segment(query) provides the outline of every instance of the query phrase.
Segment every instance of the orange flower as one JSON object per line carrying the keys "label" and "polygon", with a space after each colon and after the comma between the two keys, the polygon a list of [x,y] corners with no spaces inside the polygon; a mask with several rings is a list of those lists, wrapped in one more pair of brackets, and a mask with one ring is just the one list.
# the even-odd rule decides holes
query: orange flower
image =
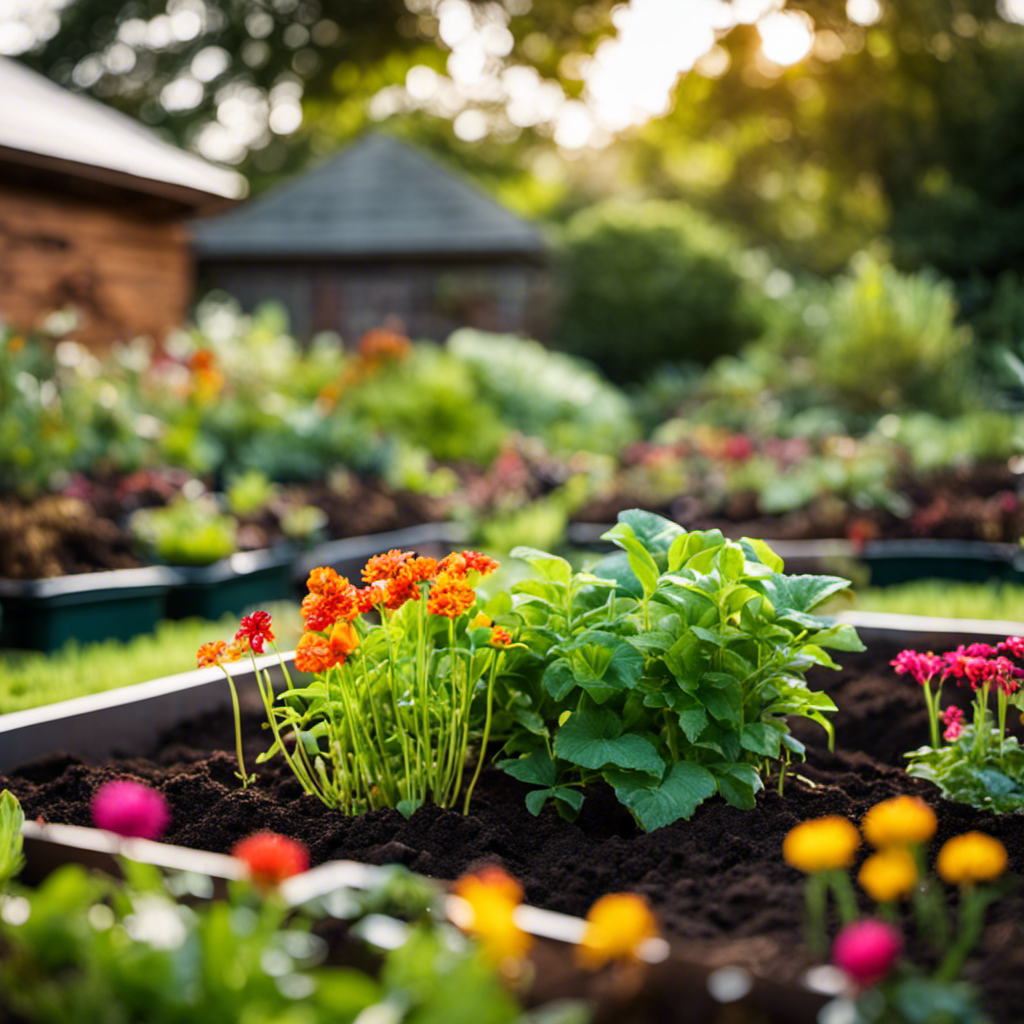
{"label": "orange flower", "polygon": [[512,637],[507,631],[496,625],[493,628],[492,635],[489,641],[490,644],[496,647],[507,647],[511,645],[512,641]]}
{"label": "orange flower", "polygon": [[307,582],[307,589],[309,593],[327,596],[331,596],[339,592],[349,582],[346,578],[340,576],[332,567],[319,567],[311,570]]}
{"label": "orange flower", "polygon": [[414,557],[414,553],[396,549],[392,549],[385,553],[371,557],[362,571],[362,578],[367,585],[378,581],[395,578],[404,564]]}
{"label": "orange flower", "polygon": [[382,605],[387,606],[389,599],[389,581],[383,580],[378,580],[361,590],[356,590],[356,600],[358,610],[361,614],[365,614]]}
{"label": "orange flower", "polygon": [[362,336],[359,342],[359,357],[367,362],[398,361],[406,357],[412,351],[412,344],[409,338],[397,331],[384,327],[370,330]]}
{"label": "orange flower", "polygon": [[587,916],[587,929],[577,951],[580,964],[590,969],[598,969],[610,960],[637,961],[640,946],[647,940],[658,937],[658,928],[646,899],[641,895],[630,893],[613,893],[601,897],[592,906]]}
{"label": "orange flower", "polygon": [[472,551],[463,551],[462,556],[465,562],[467,570],[477,572],[482,576],[486,576],[492,573],[498,568],[500,563],[491,557]]}
{"label": "orange flower", "polygon": [[216,665],[220,665],[225,655],[228,646],[226,642],[222,640],[217,640],[202,644],[199,648],[197,654],[197,667],[201,668]]}
{"label": "orange flower", "polygon": [[235,640],[231,644],[227,646],[224,660],[231,662],[237,661],[244,657],[251,649],[248,638],[236,636]]}
{"label": "orange flower", "polygon": [[301,611],[307,630],[327,631],[335,621],[341,619],[351,621],[359,614],[360,610],[357,598],[358,591],[346,578],[335,575],[334,579],[326,588],[310,592],[302,601]]}
{"label": "orange flower", "polygon": [[309,865],[309,857],[305,846],[295,840],[264,830],[238,842],[232,849],[232,855],[246,863],[252,881],[263,890],[273,889],[287,878],[305,871]]}
{"label": "orange flower", "polygon": [[442,570],[438,576],[428,596],[428,604],[427,609],[429,614],[439,615],[454,619],[468,611],[474,604],[476,597],[475,592],[463,578]]}
{"label": "orange flower", "polygon": [[325,671],[332,663],[333,655],[329,641],[318,632],[307,632],[302,634],[296,647],[294,663],[297,671],[315,673]]}
{"label": "orange flower", "polygon": [[431,557],[418,556],[412,559],[403,566],[402,573],[415,582],[431,582],[435,578],[439,568],[439,561]]}
{"label": "orange flower", "polygon": [[451,552],[440,561],[438,569],[438,577],[442,574],[447,574],[451,577],[465,578],[467,570],[467,564],[463,553],[455,552]]}
{"label": "orange flower", "polygon": [[360,638],[352,624],[346,621],[336,622],[331,631],[329,638],[330,651],[335,664],[341,664],[360,646]]}

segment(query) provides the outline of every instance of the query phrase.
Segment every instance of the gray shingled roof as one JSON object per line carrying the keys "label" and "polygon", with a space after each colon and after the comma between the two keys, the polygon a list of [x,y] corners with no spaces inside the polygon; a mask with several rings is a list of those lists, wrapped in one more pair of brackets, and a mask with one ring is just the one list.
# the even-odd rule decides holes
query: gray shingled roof
{"label": "gray shingled roof", "polygon": [[456,253],[541,253],[546,245],[537,229],[443,167],[421,151],[391,136],[373,134],[364,136],[318,168],[227,213],[193,222],[195,250],[200,257],[398,256]]}
{"label": "gray shingled roof", "polygon": [[129,117],[89,97],[66,90],[14,60],[0,57],[0,148],[7,150],[6,159],[21,153],[85,170],[93,167],[119,175],[146,192],[151,184],[160,183],[211,197],[236,199],[246,195],[247,183],[238,173],[209,163],[170,144]]}

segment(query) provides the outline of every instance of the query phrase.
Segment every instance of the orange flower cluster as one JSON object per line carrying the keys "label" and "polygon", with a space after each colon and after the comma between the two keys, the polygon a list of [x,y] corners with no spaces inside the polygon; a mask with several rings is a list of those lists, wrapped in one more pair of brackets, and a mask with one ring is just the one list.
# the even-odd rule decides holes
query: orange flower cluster
{"label": "orange flower cluster", "polygon": [[325,386],[318,396],[318,402],[324,411],[328,412],[333,408],[342,394],[364,379],[378,372],[382,366],[404,360],[412,352],[412,343],[401,331],[386,326],[368,331],[360,340],[356,357],[346,368],[339,378]]}
{"label": "orange flower cluster", "polygon": [[197,667],[202,668],[240,660],[250,650],[248,640],[244,637],[229,644],[222,640],[216,640],[202,644],[197,651]]}
{"label": "orange flower cluster", "polygon": [[318,632],[304,632],[299,641],[296,648],[294,663],[297,671],[316,673],[344,663],[360,644],[360,637],[349,621],[337,621],[330,629],[329,633],[326,637]]}
{"label": "orange flower cluster", "polygon": [[225,379],[217,365],[216,358],[211,350],[199,349],[189,359],[189,368],[191,372],[193,393],[200,402],[207,403],[213,399],[222,389]]}

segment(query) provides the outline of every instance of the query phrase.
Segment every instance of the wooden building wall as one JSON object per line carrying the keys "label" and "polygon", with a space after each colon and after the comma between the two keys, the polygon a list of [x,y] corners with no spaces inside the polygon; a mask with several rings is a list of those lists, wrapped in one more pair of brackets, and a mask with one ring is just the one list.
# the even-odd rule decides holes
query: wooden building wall
{"label": "wooden building wall", "polygon": [[0,180],[0,320],[22,329],[34,329],[47,314],[57,309],[75,308],[81,325],[73,337],[94,349],[143,334],[159,339],[185,321],[192,290],[192,262],[186,231],[179,218],[127,194],[97,190],[93,196],[79,188],[33,188],[28,183]]}

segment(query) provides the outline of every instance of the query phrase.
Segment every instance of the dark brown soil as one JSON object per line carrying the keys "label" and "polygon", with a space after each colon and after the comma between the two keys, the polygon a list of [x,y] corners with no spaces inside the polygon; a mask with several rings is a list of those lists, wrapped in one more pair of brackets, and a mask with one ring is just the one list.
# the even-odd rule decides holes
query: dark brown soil
{"label": "dark brown soil", "polygon": [[[860,542],[878,539],[921,538],[1015,543],[1024,532],[1024,504],[1020,478],[1003,463],[975,465],[928,475],[904,475],[893,487],[909,504],[909,514],[900,517],[881,507],[861,508],[832,494],[822,495],[803,508],[777,515],[765,515],[759,508],[757,495],[750,490],[729,495],[721,505],[711,506],[698,495],[684,494],[657,511],[689,529],[720,529],[729,536],[750,536],[773,540],[845,538]],[[618,511],[634,507],[651,507],[646,496],[618,492],[593,501],[573,517],[580,522],[614,522]]]}
{"label": "dark brown soil", "polygon": [[[352,858],[373,863],[397,862],[442,879],[451,879],[480,861],[499,861],[522,881],[529,903],[582,915],[601,893],[631,889],[648,895],[668,935],[685,944],[688,953],[710,963],[742,963],[778,980],[795,978],[813,960],[802,944],[803,879],[781,858],[782,837],[799,821],[835,812],[857,821],[873,803],[900,793],[920,794],[937,812],[941,826],[933,848],[953,834],[976,828],[999,838],[1008,848],[1012,872],[1024,871],[1024,815],[997,815],[944,801],[931,784],[909,778],[900,767],[902,753],[927,741],[927,722],[918,686],[887,668],[896,648],[877,647],[867,655],[844,655],[845,669],[837,674],[822,672],[814,681],[838,701],[836,753],[829,753],[818,727],[801,723],[796,731],[809,746],[808,759],[780,796],[770,785],[751,812],[740,811],[715,798],[699,808],[693,819],[644,835],[606,789],[593,788],[576,823],[566,824],[548,807],[535,819],[524,810],[524,786],[493,770],[483,772],[470,816],[427,806],[407,820],[394,811],[378,811],[351,819],[322,807],[277,766],[262,766],[257,783],[246,791],[237,786],[229,718],[222,715],[183,725],[148,759],[93,766],[60,756],[0,779],[21,799],[27,816],[58,822],[89,825],[89,801],[99,783],[126,774],[162,788],[174,816],[167,841],[217,851],[228,851],[238,839],[260,828],[274,829],[305,841],[315,864],[332,858]],[[970,964],[970,975],[984,990],[986,1006],[996,1024],[1024,1021],[1024,944],[1019,940],[1024,900],[1017,886],[991,909],[981,951]],[[246,722],[252,757],[263,745],[256,717]]]}

